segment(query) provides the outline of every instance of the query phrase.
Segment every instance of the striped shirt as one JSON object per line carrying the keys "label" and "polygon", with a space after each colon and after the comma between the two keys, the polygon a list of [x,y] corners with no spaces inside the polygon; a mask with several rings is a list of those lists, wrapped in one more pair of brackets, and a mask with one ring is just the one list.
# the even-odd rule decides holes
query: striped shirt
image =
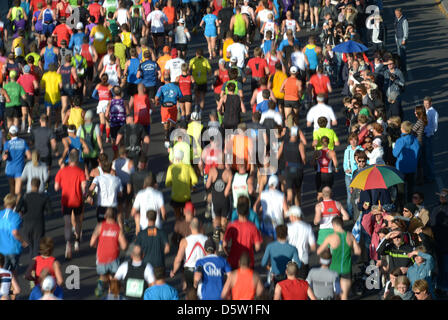
{"label": "striped shirt", "polygon": [[12,277],[12,273],[6,269],[0,268],[0,297],[7,295],[9,295],[11,286]]}

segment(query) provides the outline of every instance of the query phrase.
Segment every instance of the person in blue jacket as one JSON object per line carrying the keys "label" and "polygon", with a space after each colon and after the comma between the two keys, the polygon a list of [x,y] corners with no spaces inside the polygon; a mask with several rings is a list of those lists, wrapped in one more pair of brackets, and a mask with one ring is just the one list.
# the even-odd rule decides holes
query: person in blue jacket
{"label": "person in blue jacket", "polygon": [[406,193],[402,186],[399,189],[399,198],[398,202],[402,205],[404,204],[403,194],[405,194],[407,199],[406,202],[411,202],[414,189],[415,179],[415,174],[417,170],[418,158],[420,147],[418,140],[411,132],[412,128],[412,124],[408,121],[404,121],[401,125],[401,137],[396,142],[392,152],[394,157],[397,159],[396,163],[396,167],[404,176]]}
{"label": "person in blue jacket", "polygon": [[434,259],[431,255],[426,252],[426,248],[423,246],[419,246],[415,250],[408,254],[409,257],[414,257],[415,263],[409,267],[407,272],[407,276],[412,286],[416,280],[425,280],[428,284],[430,293],[434,298],[434,287],[432,279],[432,274],[434,270],[435,266]]}

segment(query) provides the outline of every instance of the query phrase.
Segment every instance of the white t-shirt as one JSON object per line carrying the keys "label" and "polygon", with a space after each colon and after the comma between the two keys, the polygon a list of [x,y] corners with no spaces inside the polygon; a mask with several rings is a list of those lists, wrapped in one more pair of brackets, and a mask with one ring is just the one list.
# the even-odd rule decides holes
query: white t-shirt
{"label": "white t-shirt", "polygon": [[303,71],[305,71],[306,70],[305,55],[303,52],[299,51],[294,51],[291,55],[291,63],[298,68]]}
{"label": "white t-shirt", "polygon": [[316,241],[313,231],[310,225],[302,221],[295,221],[287,225],[288,229],[288,243],[292,245],[297,248],[300,261],[304,264],[308,264],[309,260],[309,250],[310,246],[315,245]]}
{"label": "white t-shirt", "polygon": [[279,225],[283,224],[284,219],[283,218],[283,210],[284,194],[277,190],[266,190],[261,193],[260,200],[262,208],[263,216],[263,221],[265,225],[267,223],[272,225],[274,228]]}
{"label": "white t-shirt", "polygon": [[282,126],[282,118],[280,113],[275,111],[276,110],[268,110],[264,112],[261,114],[260,124],[263,124],[266,119],[272,118],[278,125]]}
{"label": "white t-shirt", "polygon": [[323,103],[318,103],[309,110],[306,118],[307,122],[313,122],[314,124],[314,130],[318,130],[319,129],[318,120],[319,117],[326,117],[328,121],[327,126],[327,128],[331,128],[331,121],[335,121],[336,119],[334,112],[331,106],[329,106]]}
{"label": "white t-shirt", "polygon": [[274,18],[274,14],[272,10],[267,9],[263,9],[258,13],[257,18],[258,19],[260,20],[260,27],[262,27],[264,23],[268,21],[268,15],[271,13],[273,16]]}
{"label": "white t-shirt", "polygon": [[117,199],[118,193],[123,191],[121,182],[119,178],[108,173],[104,173],[103,175],[98,176],[94,178],[93,182],[96,186],[97,196],[97,205],[103,207],[117,207]]}
{"label": "white t-shirt", "polygon": [[178,57],[179,58],[174,58],[170,60],[169,59],[165,65],[165,70],[169,70],[170,72],[170,80],[171,82],[175,82],[176,78],[182,74],[181,66],[186,62],[184,60]]}
{"label": "white t-shirt", "polygon": [[153,210],[157,212],[157,216],[155,224],[156,228],[162,228],[162,221],[160,215],[160,211],[164,204],[163,194],[159,191],[150,187],[149,187],[138,192],[135,198],[133,206],[134,209],[140,212],[140,225],[142,230],[148,227],[148,221],[146,216],[147,210]]}
{"label": "white t-shirt", "polygon": [[[117,271],[114,276],[115,279],[120,280],[124,280],[127,274],[128,270],[128,261],[126,261],[121,264],[117,270]],[[144,271],[144,277],[145,281],[149,284],[153,283],[155,280],[154,271],[153,273],[153,268],[150,263],[147,263],[146,267]],[[131,261],[132,265],[135,267],[139,267],[144,262],[142,261],[137,263],[133,261]]]}
{"label": "white t-shirt", "polygon": [[232,58],[233,56],[237,58],[237,66],[240,68],[244,68],[245,61],[245,57],[247,53],[247,49],[246,49],[245,45],[242,44],[237,42],[232,44],[227,47],[227,52],[230,52]]}
{"label": "white t-shirt", "polygon": [[168,22],[167,15],[166,17],[165,13],[160,10],[154,10],[148,15],[147,20],[148,23],[151,23],[151,32],[154,33],[163,33],[164,31],[164,26],[163,22],[165,21]]}

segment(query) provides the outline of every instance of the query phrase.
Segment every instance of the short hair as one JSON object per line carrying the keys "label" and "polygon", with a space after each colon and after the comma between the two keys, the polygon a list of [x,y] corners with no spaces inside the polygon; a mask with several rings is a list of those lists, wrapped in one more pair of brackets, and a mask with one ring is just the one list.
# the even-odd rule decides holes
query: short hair
{"label": "short hair", "polygon": [[358,121],[362,124],[364,124],[368,122],[368,117],[364,114],[359,114],[358,117]]}
{"label": "short hair", "polygon": [[287,263],[286,269],[286,273],[290,276],[296,276],[298,272],[298,266],[296,262],[292,261],[291,261]]}
{"label": "short hair", "polygon": [[276,106],[276,103],[271,100],[268,102],[268,109],[273,110],[275,110]]}
{"label": "short hair", "polygon": [[153,173],[151,172],[150,171],[146,177],[145,176],[144,183],[144,188],[150,187],[154,186],[155,183]]}
{"label": "short hair", "polygon": [[154,271],[154,276],[156,280],[163,280],[165,277],[165,268],[163,267],[156,267],[152,270]]}
{"label": "short hair", "polygon": [[108,219],[114,219],[115,217],[114,211],[113,208],[109,207],[105,210],[104,218],[106,219],[110,218]]}
{"label": "short hair", "polygon": [[200,224],[199,220],[196,217],[192,219],[190,223],[190,228],[193,230],[199,230]]}
{"label": "short hair", "polygon": [[413,124],[409,121],[404,121],[403,123],[402,121],[401,128],[404,132],[409,134],[411,132]]}
{"label": "short hair", "polygon": [[152,210],[148,210],[146,214],[148,222],[149,221],[155,222],[156,220],[157,215],[156,211]]}
{"label": "short hair", "polygon": [[396,277],[404,275],[401,269],[401,267],[400,269],[399,267],[395,269],[390,272],[390,274]]}
{"label": "short hair", "polygon": [[321,139],[321,143],[325,145],[328,145],[330,140],[329,139],[327,136],[323,136]]}
{"label": "short hair", "polygon": [[332,224],[340,227],[343,227],[343,221],[341,217],[337,216],[332,219]]}
{"label": "short hair", "polygon": [[319,117],[317,122],[320,128],[324,128],[326,127],[328,123],[328,119],[325,117]]}
{"label": "short hair", "polygon": [[372,124],[372,128],[376,131],[381,134],[382,132],[383,134],[384,128],[380,123],[376,122]]}
{"label": "short hair", "polygon": [[368,158],[366,153],[364,152],[366,151],[360,150],[356,150],[354,156],[357,157],[359,158],[357,159],[362,159],[367,160],[367,158]]}
{"label": "short hair", "polygon": [[423,101],[427,101],[431,103],[432,102],[432,98],[428,96],[425,96],[423,100]]}
{"label": "short hair", "polygon": [[106,161],[104,162],[103,162],[101,167],[102,169],[105,173],[110,173],[112,168],[112,163],[110,161]]}
{"label": "short hair", "polygon": [[288,234],[288,230],[286,226],[283,223],[282,225],[278,225],[275,229],[277,237],[277,239],[286,239]]}
{"label": "short hair", "polygon": [[406,285],[409,289],[410,285],[410,281],[406,275],[400,275],[402,276],[398,276],[396,282],[397,287],[399,285],[397,284],[402,284]]}
{"label": "short hair", "polygon": [[415,290],[427,292],[429,291],[429,286],[427,281],[423,279],[420,279],[415,281],[412,287],[412,290],[415,291]]}
{"label": "short hair", "polygon": [[352,132],[353,133],[350,133],[348,137],[348,141],[355,140],[358,142],[359,140],[358,135],[356,133]]}
{"label": "short hair", "polygon": [[239,197],[237,203],[237,213],[242,216],[247,217],[249,214],[249,199],[245,196],[243,195]]}
{"label": "short hair", "polygon": [[233,82],[229,82],[231,83],[228,83],[226,87],[228,91],[233,92],[234,92],[236,87],[234,83]]}
{"label": "short hair", "polygon": [[260,47],[256,47],[254,50],[254,55],[257,57],[261,56],[262,50]]}
{"label": "short hair", "polygon": [[75,95],[73,98],[72,105],[75,106],[81,106],[82,102],[82,100],[80,96],[79,95]]}
{"label": "short hair", "polygon": [[35,177],[36,178],[32,178],[31,181],[31,186],[36,188],[37,190],[40,186],[40,182],[41,183],[40,179]]}
{"label": "short hair", "polygon": [[9,193],[4,197],[3,202],[5,207],[11,207],[15,205],[17,200],[17,199],[16,195],[12,194],[13,193]]}
{"label": "short hair", "polygon": [[39,251],[41,255],[46,256],[51,256],[53,252],[54,248],[54,242],[52,238],[48,237],[42,237],[39,243]]}
{"label": "short hair", "polygon": [[332,192],[331,188],[327,186],[327,187],[322,188],[322,192],[323,196],[328,197],[332,196],[331,195],[331,191]]}
{"label": "short hair", "polygon": [[77,163],[79,159],[79,151],[76,149],[72,149],[69,154],[69,162],[72,163]]}
{"label": "short hair", "polygon": [[239,261],[240,268],[241,267],[249,267],[250,263],[250,259],[249,255],[247,251],[244,251],[241,255]]}
{"label": "short hair", "polygon": [[262,92],[262,97],[265,99],[269,99],[270,95],[270,91],[268,89],[264,89]]}
{"label": "short hair", "polygon": [[320,254],[320,258],[324,259],[329,260],[332,258],[332,255],[329,249],[328,248],[326,249]]}

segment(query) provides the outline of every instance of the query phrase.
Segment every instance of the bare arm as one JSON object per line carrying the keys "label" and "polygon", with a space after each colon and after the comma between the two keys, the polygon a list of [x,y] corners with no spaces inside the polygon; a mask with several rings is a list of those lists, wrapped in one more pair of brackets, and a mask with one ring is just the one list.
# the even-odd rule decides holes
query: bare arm
{"label": "bare arm", "polygon": [[274,297],[273,300],[281,300],[281,288],[279,284],[277,283],[275,287]]}
{"label": "bare arm", "polygon": [[187,244],[186,240],[185,238],[181,240],[179,247],[178,252],[174,261],[173,268],[173,269],[170,273],[170,277],[173,278],[180,267],[185,255],[185,251]]}
{"label": "bare arm", "polygon": [[55,276],[56,280],[58,286],[62,286],[64,282],[61,269],[60,264],[58,261],[54,261],[53,266]]}
{"label": "bare arm", "polygon": [[313,221],[315,225],[319,225],[321,220],[321,205],[319,202],[317,205],[316,203],[315,210],[315,216]]}

